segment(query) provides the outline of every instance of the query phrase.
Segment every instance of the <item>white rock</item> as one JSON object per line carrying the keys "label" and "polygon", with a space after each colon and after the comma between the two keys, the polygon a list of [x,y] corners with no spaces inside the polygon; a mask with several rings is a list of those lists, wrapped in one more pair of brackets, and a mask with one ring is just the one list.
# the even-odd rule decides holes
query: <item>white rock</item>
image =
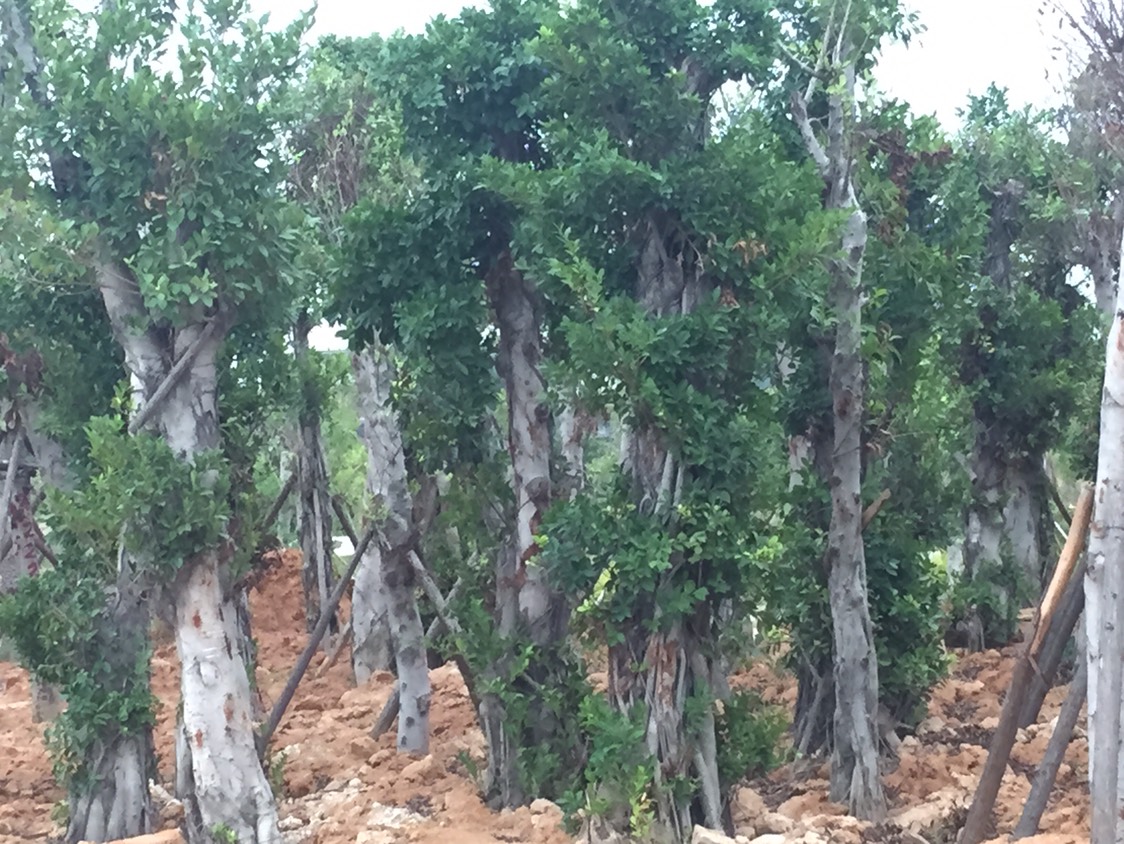
{"label": "white rock", "polygon": [[792,819],[784,815],[774,812],[767,812],[757,820],[755,825],[759,834],[787,834],[793,830],[795,823]]}
{"label": "white rock", "polygon": [[736,844],[735,840],[720,832],[696,825],[693,829],[691,844]]}
{"label": "white rock", "polygon": [[782,834],[763,834],[751,840],[750,844],[785,844],[786,840],[786,836]]}

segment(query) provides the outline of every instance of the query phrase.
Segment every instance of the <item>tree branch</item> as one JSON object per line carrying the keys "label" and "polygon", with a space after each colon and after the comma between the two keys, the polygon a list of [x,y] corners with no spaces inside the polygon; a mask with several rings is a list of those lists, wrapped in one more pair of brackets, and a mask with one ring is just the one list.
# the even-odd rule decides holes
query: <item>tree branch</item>
{"label": "tree branch", "polygon": [[10,519],[10,508],[15,486],[15,478],[19,468],[22,456],[23,436],[23,427],[17,416],[17,420],[13,430],[14,440],[9,458],[2,494],[0,494],[0,546],[4,545],[7,539],[8,530]]}
{"label": "tree branch", "polygon": [[826,180],[831,178],[831,164],[826,152],[816,136],[807,112],[807,101],[795,92],[792,97],[791,112],[803,139],[808,152],[817,166],[821,175]]}
{"label": "tree branch", "polygon": [[131,436],[137,434],[150,420],[155,412],[173,390],[203,348],[215,336],[218,320],[212,319],[206,323],[198,336],[189,348],[182,355],[165,377],[151,397],[130,421],[128,430]]}

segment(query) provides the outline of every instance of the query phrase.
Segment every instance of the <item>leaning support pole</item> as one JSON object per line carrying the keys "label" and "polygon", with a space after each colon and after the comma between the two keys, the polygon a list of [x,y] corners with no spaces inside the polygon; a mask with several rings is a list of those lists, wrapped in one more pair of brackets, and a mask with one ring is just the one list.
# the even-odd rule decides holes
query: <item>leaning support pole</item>
{"label": "leaning support pole", "polygon": [[326,611],[322,613],[319,623],[311,635],[305,649],[293,670],[283,691],[273,707],[269,720],[258,736],[258,749],[259,757],[263,758],[273,734],[277,728],[327,629],[354,573],[367,548],[379,529],[378,522],[372,522],[356,548],[352,559],[330,598]]}
{"label": "leaning support pole", "polygon": [[1037,662],[1038,670],[1032,678],[1020,712],[1019,726],[1026,727],[1036,722],[1044,702],[1060,667],[1065,648],[1076,627],[1085,603],[1084,582],[1086,566],[1083,558],[1075,569],[1070,583],[1066,589],[1050,629],[1043,639]]}
{"label": "leaning support pole", "polygon": [[1036,834],[1042,817],[1044,813],[1059,770],[1067,750],[1087,692],[1088,667],[1086,659],[1082,658],[1058,717],[1057,724],[1035,776],[1030,794],[1012,837],[1016,839],[1025,838]]}
{"label": "leaning support pole", "polygon": [[[992,740],[987,759],[958,844],[978,844],[989,837],[993,809],[1019,726],[1019,714],[1044,638],[1052,623],[1055,611],[1072,575],[1085,540],[1085,534],[1089,521],[1088,515],[1083,519],[1076,515],[1071,525],[1070,533],[1050,583],[1038,609],[1034,635],[1017,662],[1004,703],[999,723]],[[1079,508],[1091,509],[1092,491],[1086,488],[1079,500]]]}

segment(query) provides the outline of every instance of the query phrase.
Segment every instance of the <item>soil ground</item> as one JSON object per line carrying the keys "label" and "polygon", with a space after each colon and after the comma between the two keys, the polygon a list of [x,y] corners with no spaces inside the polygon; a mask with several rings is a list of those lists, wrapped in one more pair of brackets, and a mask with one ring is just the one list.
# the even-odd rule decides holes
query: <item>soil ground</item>
{"label": "soil ground", "polygon": [[[422,760],[395,754],[393,731],[374,741],[367,732],[394,687],[390,674],[377,676],[364,688],[353,688],[346,652],[335,666],[315,679],[318,657],[298,690],[275,739],[275,775],[283,781],[282,824],[287,844],[501,844],[567,844],[574,839],[562,832],[557,808],[543,801],[516,811],[493,813],[481,803],[472,771],[483,768],[484,746],[464,684],[452,664],[432,671],[432,754]],[[740,833],[750,840],[769,833],[771,841],[854,843],[911,841],[952,842],[975,787],[1010,678],[1015,649],[959,656],[949,677],[933,694],[927,722],[903,743],[900,763],[885,777],[892,806],[892,824],[871,829],[843,816],[842,808],[827,801],[826,765],[786,767],[737,791],[733,813]],[[64,795],[53,781],[41,725],[31,723],[27,673],[14,664],[0,662],[0,842],[47,841],[62,831],[53,816]],[[306,640],[298,552],[285,552],[251,595],[255,638],[259,644],[258,683],[267,709],[279,693]],[[1074,844],[1088,840],[1087,751],[1082,730],[1071,744],[1039,836],[1027,840],[1033,844]],[[998,799],[996,841],[1004,841],[1018,817],[1066,690],[1062,685],[1051,691],[1038,724],[1021,732]],[[160,777],[167,789],[172,781],[174,712],[178,694],[178,664],[173,643],[161,643],[153,658],[153,687],[161,703],[156,731]],[[734,678],[735,684],[757,688],[766,699],[791,707],[796,693],[790,677],[761,662]],[[175,824],[175,811],[167,811],[166,823]]]}

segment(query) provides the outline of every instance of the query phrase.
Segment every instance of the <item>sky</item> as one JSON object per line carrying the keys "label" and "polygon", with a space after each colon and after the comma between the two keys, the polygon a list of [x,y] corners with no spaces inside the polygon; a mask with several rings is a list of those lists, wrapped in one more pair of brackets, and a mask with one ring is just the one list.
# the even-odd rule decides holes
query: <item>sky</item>
{"label": "sky", "polygon": [[[965,105],[969,94],[980,94],[993,82],[1008,89],[1012,106],[1031,104],[1044,107],[1061,103],[1060,85],[1067,71],[1059,44],[1060,32],[1056,15],[1040,13],[1042,0],[906,0],[908,7],[918,13],[925,30],[908,45],[892,44],[883,51],[875,77],[885,94],[910,103],[915,114],[934,114],[949,131],[958,125],[957,110]],[[320,0],[310,39],[329,34],[360,36],[376,33],[388,35],[396,31],[421,32],[429,20],[440,13],[453,18],[467,3],[461,0]],[[286,23],[310,6],[310,0],[250,0],[255,12],[269,12],[274,25]],[[341,347],[330,327],[320,326],[309,340],[318,348]],[[1080,0],[1059,0],[1063,6],[1073,9]]]}

